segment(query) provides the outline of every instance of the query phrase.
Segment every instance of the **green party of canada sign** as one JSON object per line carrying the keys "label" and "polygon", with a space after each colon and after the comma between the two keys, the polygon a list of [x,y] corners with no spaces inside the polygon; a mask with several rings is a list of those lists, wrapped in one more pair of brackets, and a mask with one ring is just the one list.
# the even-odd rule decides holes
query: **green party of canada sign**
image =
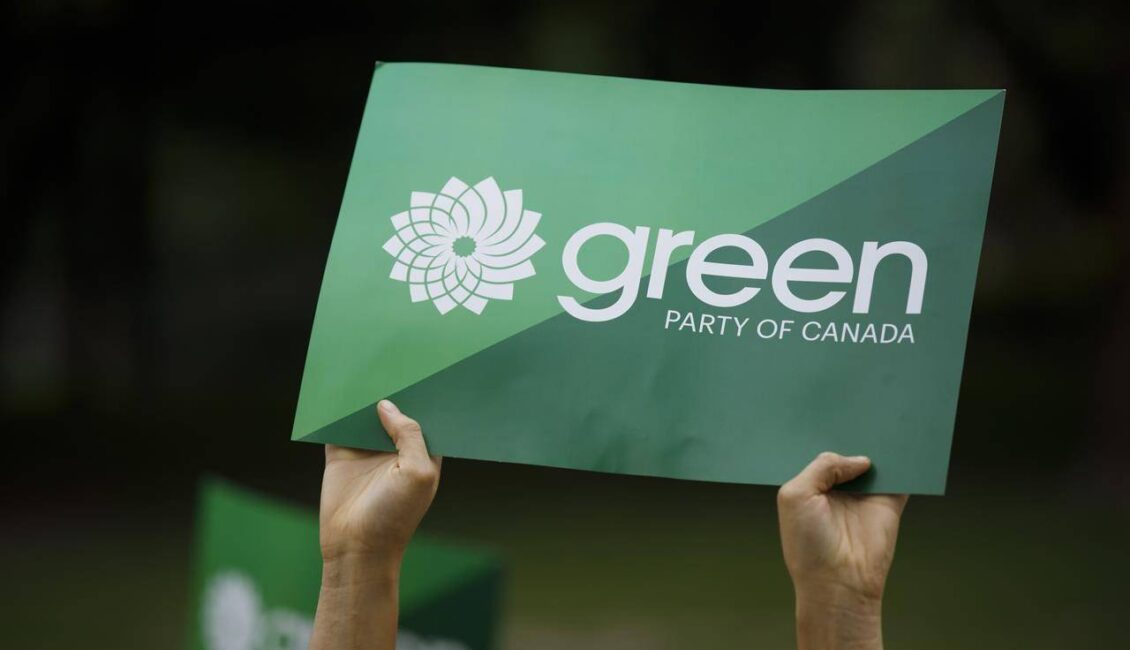
{"label": "green party of canada sign", "polygon": [[385,396],[422,422],[432,452],[450,456],[690,479],[779,485],[822,450],[871,455],[875,468],[858,487],[867,491],[944,492],[965,343],[1004,100],[1004,91],[775,91],[438,64],[379,64],[374,75],[317,307],[292,437],[381,450],[391,447],[371,409]]}

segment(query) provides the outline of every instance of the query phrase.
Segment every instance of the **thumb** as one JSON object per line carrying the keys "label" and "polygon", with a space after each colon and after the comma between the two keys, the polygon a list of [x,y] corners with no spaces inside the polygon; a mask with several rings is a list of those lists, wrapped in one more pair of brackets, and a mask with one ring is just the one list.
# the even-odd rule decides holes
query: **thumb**
{"label": "thumb", "polygon": [[823,452],[794,478],[781,487],[781,492],[800,497],[814,496],[828,492],[835,486],[859,477],[871,467],[871,460],[865,456],[855,456],[847,457],[831,452]]}
{"label": "thumb", "polygon": [[377,403],[377,411],[382,425],[392,440],[399,454],[401,464],[423,468],[431,465],[421,427],[418,422],[404,414],[389,400],[385,399]]}

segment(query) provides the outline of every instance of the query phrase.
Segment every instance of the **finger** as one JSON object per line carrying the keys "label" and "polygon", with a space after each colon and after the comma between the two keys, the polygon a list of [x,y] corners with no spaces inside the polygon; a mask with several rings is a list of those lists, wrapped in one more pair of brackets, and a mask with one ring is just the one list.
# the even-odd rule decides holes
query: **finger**
{"label": "finger", "polygon": [[797,496],[810,496],[826,493],[837,485],[861,476],[870,468],[870,460],[864,456],[845,457],[831,452],[823,452],[794,478],[782,487],[782,491]]}
{"label": "finger", "polygon": [[399,454],[401,463],[421,467],[432,466],[420,426],[415,420],[405,415],[389,400],[381,400],[377,406],[377,411],[382,424],[392,440]]}

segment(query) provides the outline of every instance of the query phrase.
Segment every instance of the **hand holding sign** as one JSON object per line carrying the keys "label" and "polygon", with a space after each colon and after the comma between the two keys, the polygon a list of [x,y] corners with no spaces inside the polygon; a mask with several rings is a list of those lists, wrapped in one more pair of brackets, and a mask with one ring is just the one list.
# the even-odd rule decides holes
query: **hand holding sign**
{"label": "hand holding sign", "polygon": [[[404,550],[432,500],[438,486],[440,459],[428,455],[420,426],[385,399],[378,404],[379,419],[397,447],[397,453],[365,452],[327,444],[321,508],[321,540],[325,571],[310,648],[375,648],[391,650],[396,646],[399,564]],[[833,492],[835,486],[865,474],[872,462],[864,456],[845,457],[825,451],[778,491],[780,531],[785,559],[796,590],[798,643],[800,648],[831,648],[836,647],[881,648],[881,598],[894,552],[900,518],[907,501],[906,495],[873,495]]]}
{"label": "hand holding sign", "polygon": [[332,560],[344,555],[362,554],[391,558],[400,557],[431,502],[438,486],[442,458],[428,455],[419,424],[399,411],[391,401],[379,402],[377,410],[381,422],[398,450],[394,453],[376,452],[326,445],[326,464],[321,497],[321,543],[324,560]]}
{"label": "hand holding sign", "polygon": [[320,510],[320,534],[323,559],[323,580],[310,648],[378,648],[391,650],[396,645],[399,573],[404,551],[433,499],[439,483],[441,458],[429,456],[419,423],[400,412],[392,402],[383,399],[376,408],[381,422],[397,449],[396,453],[364,451],[327,444]]}
{"label": "hand holding sign", "polygon": [[908,499],[907,495],[870,495],[832,491],[835,486],[861,476],[871,467],[870,459],[862,456],[846,457],[825,451],[798,475],[780,488],[778,495],[779,524],[784,556],[796,592],[798,647],[841,647],[845,638],[852,638],[862,648],[881,648],[881,601],[887,575],[893,559],[900,518]]}

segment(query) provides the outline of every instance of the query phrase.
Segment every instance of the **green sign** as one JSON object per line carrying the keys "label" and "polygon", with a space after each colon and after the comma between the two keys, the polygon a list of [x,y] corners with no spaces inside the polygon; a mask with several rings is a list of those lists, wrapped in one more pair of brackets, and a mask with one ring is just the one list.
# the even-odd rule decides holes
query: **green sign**
{"label": "green sign", "polygon": [[875,466],[860,489],[923,493],[944,492],[963,356],[1004,98],[1004,91],[774,91],[437,64],[381,64],[376,68],[320,293],[292,438],[388,450],[372,405],[385,396],[422,422],[432,452],[450,456],[712,481],[780,484],[822,450],[871,455]]}
{"label": "green sign", "polygon": [[[193,590],[194,610],[190,621],[189,648],[193,650],[301,650],[308,646],[321,580],[317,514],[253,494],[213,479],[202,486]],[[406,553],[401,572],[399,650],[485,650],[493,646],[501,579],[500,566],[491,555],[416,538]]]}

